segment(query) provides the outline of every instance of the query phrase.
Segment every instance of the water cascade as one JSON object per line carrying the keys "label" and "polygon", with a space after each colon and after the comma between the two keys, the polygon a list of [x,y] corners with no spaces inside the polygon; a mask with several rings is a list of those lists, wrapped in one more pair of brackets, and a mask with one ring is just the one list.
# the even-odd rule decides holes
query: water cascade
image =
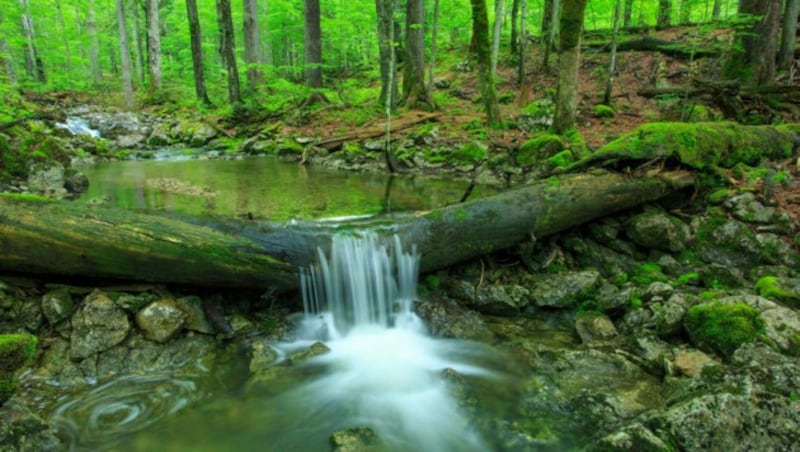
{"label": "water cascade", "polygon": [[100,132],[97,130],[90,127],[87,121],[81,118],[69,116],[64,123],[58,123],[57,126],[67,130],[74,135],[84,134],[96,138],[100,138]]}

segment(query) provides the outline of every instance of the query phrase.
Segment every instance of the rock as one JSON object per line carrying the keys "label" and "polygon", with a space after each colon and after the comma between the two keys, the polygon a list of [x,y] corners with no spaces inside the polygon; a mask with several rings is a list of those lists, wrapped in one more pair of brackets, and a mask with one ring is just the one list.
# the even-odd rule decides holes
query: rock
{"label": "rock", "polygon": [[171,128],[168,124],[164,123],[157,123],[154,127],[147,140],[147,144],[151,146],[163,146],[172,143]]}
{"label": "rock", "polygon": [[557,307],[562,308],[577,304],[584,297],[589,295],[593,290],[599,286],[601,279],[599,272],[592,270],[584,271],[569,271],[541,278],[535,281],[530,288],[530,300],[538,307]]}
{"label": "rock", "polygon": [[670,284],[659,281],[654,281],[647,286],[642,292],[640,297],[643,301],[656,302],[666,300],[673,293],[674,289]]}
{"label": "rock", "polygon": [[724,265],[717,263],[711,263],[700,268],[698,273],[700,279],[705,287],[711,288],[726,287],[736,287],[740,286],[743,280],[743,275],[741,271],[735,267]]}
{"label": "rock", "polygon": [[189,296],[179,298],[175,301],[175,305],[186,315],[185,320],[185,329],[205,334],[213,334],[215,330],[207,318],[203,306],[202,300],[197,296]]}
{"label": "rock", "polygon": [[37,337],[27,333],[17,333],[13,334],[0,334],[0,406],[13,395],[16,389],[15,373],[22,368],[29,365],[36,355],[38,341]]}
{"label": "rock", "polygon": [[71,316],[74,305],[71,293],[68,288],[61,288],[47,292],[43,295],[41,305],[42,312],[47,319],[50,325],[55,325],[61,322]]}
{"label": "rock", "polygon": [[500,315],[515,315],[520,313],[521,309],[528,305],[530,299],[528,290],[522,286],[514,285],[505,286],[501,285],[485,285],[479,288],[475,288],[474,284],[466,281],[461,280],[450,283],[450,294],[454,297],[464,301],[479,311],[482,312]]}
{"label": "rock", "polygon": [[147,139],[145,135],[136,133],[136,134],[121,135],[116,138],[115,143],[116,147],[122,149],[127,149],[143,147]]}
{"label": "rock", "polygon": [[708,366],[718,365],[720,364],[706,354],[698,350],[676,350],[673,357],[673,368],[677,373],[691,377],[699,377],[704,368]]}
{"label": "rock", "polygon": [[788,398],[766,394],[740,394],[718,393],[704,395],[676,405],[663,412],[652,415],[644,424],[658,426],[657,432],[662,440],[678,450],[791,450],[797,446],[797,433],[800,429],[800,401],[793,401]]}
{"label": "rock", "polygon": [[59,163],[55,162],[50,166],[45,168],[32,168],[29,176],[27,180],[28,189],[33,192],[55,197],[62,197],[66,195],[67,191],[65,188],[65,167]]}
{"label": "rock", "polygon": [[67,445],[62,444],[55,432],[44,420],[21,401],[12,399],[0,407],[0,443],[6,451],[30,451],[45,452],[67,450]]}
{"label": "rock", "polygon": [[659,303],[651,305],[650,308],[653,313],[653,320],[655,323],[655,331],[660,337],[667,338],[677,335],[683,331],[683,319],[686,312],[694,301],[686,295],[681,293],[674,294],[663,304]]}
{"label": "rock", "polygon": [[781,305],[765,298],[753,295],[743,295],[727,297],[719,300],[720,303],[729,304],[743,302],[758,310],[765,324],[765,334],[769,342],[782,352],[794,356],[800,356],[800,317],[796,311]]}
{"label": "rock", "polygon": [[167,342],[174,337],[182,330],[186,323],[187,316],[178,306],[175,300],[171,299],[161,299],[151,303],[136,314],[136,321],[137,325],[143,332],[146,338],[153,341],[161,343]]}
{"label": "rock", "polygon": [[69,195],[76,196],[86,192],[89,186],[89,181],[87,176],[81,172],[74,170],[68,170],[65,172],[64,187]]}
{"label": "rock", "polygon": [[794,308],[800,308],[800,278],[792,278],[784,276],[775,276],[770,275],[759,278],[755,285],[755,288],[761,296]]}
{"label": "rock", "polygon": [[356,427],[337,431],[332,434],[329,439],[332,451],[337,452],[365,452],[382,450],[379,446],[379,442],[378,437],[374,430],[368,427]]}
{"label": "rock", "polygon": [[633,217],[626,223],[626,234],[637,244],[649,248],[672,252],[678,252],[684,250],[691,236],[689,226],[678,219],[658,209],[649,209],[642,213]]}
{"label": "rock", "polygon": [[108,296],[99,291],[94,291],[85,298],[82,304],[72,317],[71,322],[73,330],[70,339],[70,358],[74,360],[80,360],[109,349],[125,340],[131,328],[129,320],[126,313],[115,305]]}
{"label": "rock", "polygon": [[205,145],[212,139],[217,136],[217,132],[214,128],[207,124],[200,124],[193,132],[189,141],[190,146],[196,147],[200,147]]}
{"label": "rock", "polygon": [[241,149],[244,153],[252,155],[267,154],[275,151],[276,149],[275,142],[259,134],[246,140],[242,145]]}
{"label": "rock", "polygon": [[255,373],[262,372],[276,362],[278,358],[278,354],[274,348],[273,349],[268,340],[264,339],[256,339],[250,345],[250,358],[251,356],[249,367],[251,373]]}
{"label": "rock", "polygon": [[141,133],[143,127],[139,118],[136,114],[128,112],[109,113],[101,112],[86,115],[91,127],[98,130],[101,136],[108,139],[113,139],[123,135],[135,133]]}
{"label": "rock", "polygon": [[629,255],[613,250],[590,239],[579,238],[575,236],[569,236],[562,241],[565,250],[570,252],[574,255],[576,263],[581,267],[596,268],[601,270],[603,276],[609,278],[613,278],[623,274],[632,274],[638,266],[640,264]]}
{"label": "rock", "polygon": [[437,336],[485,342],[490,342],[494,335],[477,313],[467,309],[458,303],[445,297],[441,297],[434,300],[423,300],[416,303],[415,308],[416,313],[423,319],[431,334]]}
{"label": "rock", "polygon": [[776,210],[774,207],[766,207],[758,201],[752,192],[747,192],[740,195],[732,197],[724,202],[723,206],[731,211],[732,215],[739,220],[751,223],[768,224],[772,222],[775,216]]}
{"label": "rock", "polygon": [[310,359],[330,352],[330,348],[321,342],[316,342],[312,344],[312,345],[289,356],[287,359],[291,364],[295,364],[306,361]]}
{"label": "rock", "polygon": [[665,368],[666,360],[672,356],[672,346],[657,337],[649,335],[639,335],[634,337],[627,347],[636,358],[635,362],[649,373],[657,376],[661,376],[665,374]]}
{"label": "rock", "polygon": [[594,452],[609,451],[628,452],[658,452],[672,450],[669,446],[659,438],[648,428],[637,422],[627,426],[619,431],[610,434],[597,441],[588,450]]}
{"label": "rock", "polygon": [[611,339],[617,336],[617,331],[613,323],[609,318],[604,315],[590,312],[579,315],[576,319],[575,324],[575,328],[582,342],[586,344],[596,341],[603,341]]}

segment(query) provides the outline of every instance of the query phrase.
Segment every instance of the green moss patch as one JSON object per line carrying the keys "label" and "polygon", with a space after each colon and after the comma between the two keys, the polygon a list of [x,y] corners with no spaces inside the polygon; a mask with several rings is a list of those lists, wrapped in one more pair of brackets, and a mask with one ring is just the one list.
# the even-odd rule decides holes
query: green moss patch
{"label": "green moss patch", "polygon": [[611,107],[607,105],[601,104],[597,104],[594,109],[594,115],[601,118],[613,118],[616,114],[615,110]]}
{"label": "green moss patch", "polygon": [[752,342],[765,332],[765,324],[758,310],[743,302],[731,303],[712,302],[694,306],[687,312],[684,322],[686,329],[695,345],[704,350],[717,353],[728,358],[743,344]]}
{"label": "green moss patch", "polygon": [[0,335],[0,405],[15,392],[15,385],[13,377],[14,372],[30,363],[34,358],[36,353],[38,340],[35,336],[25,333],[9,334]]}
{"label": "green moss patch", "polygon": [[800,295],[786,287],[777,276],[764,276],[757,281],[755,285],[756,290],[760,296],[795,307],[800,306]]}

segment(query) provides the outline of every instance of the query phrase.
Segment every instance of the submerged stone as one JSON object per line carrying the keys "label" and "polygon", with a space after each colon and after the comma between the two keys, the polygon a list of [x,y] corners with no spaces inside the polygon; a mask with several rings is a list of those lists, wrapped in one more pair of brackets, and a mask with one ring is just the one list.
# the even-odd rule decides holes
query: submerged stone
{"label": "submerged stone", "polygon": [[376,433],[372,428],[366,427],[354,427],[334,432],[330,437],[331,450],[335,452],[361,452],[378,451],[382,449],[379,446],[380,441]]}
{"label": "submerged stone", "polygon": [[115,305],[108,296],[98,290],[88,295],[84,300],[81,306],[72,317],[71,322],[73,330],[70,340],[70,357],[74,360],[84,359],[96,353],[107,350],[123,341],[129,333],[131,326],[126,313]]}

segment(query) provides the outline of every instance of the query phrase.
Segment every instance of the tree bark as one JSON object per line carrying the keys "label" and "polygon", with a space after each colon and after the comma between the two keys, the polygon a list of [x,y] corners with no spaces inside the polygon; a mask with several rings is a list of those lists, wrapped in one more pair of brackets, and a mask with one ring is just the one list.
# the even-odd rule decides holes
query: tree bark
{"label": "tree bark", "polygon": [[[546,42],[544,51],[543,62],[542,64],[545,70],[549,70],[549,61],[551,53],[554,48],[556,39],[559,32],[559,18],[561,11],[561,5],[563,0],[547,0],[546,5],[549,5],[549,10],[545,7],[545,14],[549,14],[547,20],[547,26],[545,42]],[[545,19],[543,16],[543,28]]]}
{"label": "tree bark", "polygon": [[435,67],[438,42],[439,17],[440,15],[440,0],[434,0],[434,14],[432,26],[431,45],[431,52],[429,64],[429,79],[428,90],[432,91],[435,79]]}
{"label": "tree bark", "polygon": [[521,0],[520,31],[519,47],[518,58],[519,62],[518,67],[518,81],[520,89],[520,105],[524,105],[528,99],[526,75],[526,60],[527,34],[527,26],[526,22],[527,12],[527,0]]}
{"label": "tree bark", "polygon": [[514,55],[518,52],[519,36],[519,31],[518,24],[520,4],[520,0],[512,0],[511,19],[510,44],[510,54]]}
{"label": "tree bark", "polygon": [[403,83],[403,101],[405,105],[411,108],[422,106],[431,109],[435,109],[435,105],[425,82],[424,17],[424,0],[407,0],[406,19],[406,56]]}
{"label": "tree bark", "polygon": [[148,54],[149,84],[151,92],[160,89],[162,84],[161,51],[160,43],[159,6],[158,0],[146,0],[147,14],[147,48]]}
{"label": "tree bark", "polygon": [[491,64],[491,75],[493,79],[496,75],[499,53],[500,37],[503,23],[504,9],[503,0],[495,0],[495,20],[493,26],[492,41]]}
{"label": "tree bark", "polygon": [[737,32],[737,40],[741,43],[742,53],[734,50],[727,68],[727,76],[737,78],[743,82],[757,85],[771,83],[775,77],[776,66],[775,61],[778,45],[777,40],[780,20],[780,0],[742,0],[739,9],[740,16],[749,20],[752,24],[751,26],[743,27]]}
{"label": "tree bark", "polygon": [[560,25],[559,73],[556,98],[556,111],[552,127],[555,132],[561,134],[574,127],[577,111],[580,52],[580,43],[583,24],[586,0],[563,0]]}
{"label": "tree bark", "polygon": [[[191,218],[61,202],[23,201],[0,197],[0,270],[38,274],[208,286],[286,290],[298,288],[298,268],[313,263],[317,247],[328,248],[331,236],[339,230],[377,227],[387,219],[379,219],[373,224],[361,222],[333,227],[329,225],[280,225],[244,220]],[[653,177],[637,178],[610,173],[568,175],[526,186],[497,195],[430,211],[394,218],[393,230],[407,243],[415,243],[422,254],[421,269],[428,272],[512,246],[520,242],[540,238],[603,216],[647,202],[693,184],[695,176],[688,172],[672,172]]]}
{"label": "tree bark", "polygon": [[101,82],[102,74],[99,58],[99,42],[97,34],[97,26],[95,8],[95,0],[89,0],[88,5],[88,12],[86,22],[86,28],[89,39],[89,48],[88,53],[90,66],[90,70],[92,75],[92,81],[95,83]]}
{"label": "tree bark", "polygon": [[25,41],[25,50],[24,54],[25,60],[25,66],[28,76],[41,83],[46,83],[46,75],[44,70],[43,63],[40,57],[36,43],[35,32],[34,25],[30,8],[29,0],[19,0],[23,9],[20,21]]}
{"label": "tree bark", "polygon": [[202,48],[202,38],[197,9],[196,0],[186,0],[187,14],[189,25],[194,82],[196,97],[206,105],[211,104],[206,91],[204,76],[203,51]]}
{"label": "tree bark", "polygon": [[798,13],[800,13],[800,0],[786,0],[786,6],[783,18],[783,22],[780,48],[778,56],[778,69],[784,70],[788,70],[791,66],[794,60],[794,53],[796,45],[796,40]]}
{"label": "tree bark", "polygon": [[247,66],[246,75],[248,83],[248,87],[252,90],[256,90],[258,86],[264,83],[264,78],[259,65],[263,64],[260,42],[260,36],[258,18],[258,9],[256,0],[243,0],[244,17],[243,22],[243,26],[245,49],[244,58]]}
{"label": "tree bark", "polygon": [[[8,83],[12,85],[16,85],[18,81],[14,64],[13,57],[8,41],[5,37],[0,37],[0,64],[3,68],[4,74],[7,78]],[[3,14],[0,10],[0,26],[3,21]]]}
{"label": "tree bark", "polygon": [[125,104],[128,109],[133,109],[134,103],[133,90],[131,76],[131,64],[126,24],[123,0],[116,0],[117,16],[118,28],[120,41],[119,46],[121,62],[121,77],[124,96]]}
{"label": "tree bark", "polygon": [[241,103],[240,87],[238,71],[236,62],[233,26],[231,15],[230,0],[216,0],[217,21],[219,32],[219,51],[224,69],[227,73],[229,101],[232,105]]}
{"label": "tree bark", "polygon": [[623,26],[626,30],[627,28],[631,27],[632,17],[633,6],[634,0],[624,0]]}
{"label": "tree bark", "polygon": [[322,71],[322,53],[320,17],[320,0],[304,0],[304,34],[305,56],[305,77],[306,85],[311,88],[322,88],[323,84]]}
{"label": "tree bark", "polygon": [[[65,61],[65,70],[68,74],[72,71],[72,58],[70,46],[69,41],[66,30],[66,24],[64,18],[61,0],[56,0],[56,7],[62,39],[64,47]],[[69,82],[71,85],[71,80]]]}
{"label": "tree bark", "polygon": [[671,20],[672,0],[659,0],[659,5],[657,15],[656,28],[661,29],[669,27],[671,24]]}
{"label": "tree bark", "polygon": [[[377,24],[377,29],[379,49],[381,84],[381,90],[379,98],[380,105],[385,106],[388,100],[391,107],[396,106],[399,96],[396,77],[394,75],[394,68],[395,48],[394,43],[397,39],[394,35],[393,20],[394,0],[376,0]],[[390,99],[387,98],[391,95]]]}
{"label": "tree bark", "polygon": [[[132,63],[136,81],[140,83],[144,83],[145,79],[144,69],[145,65],[144,60],[146,51],[143,43],[143,39],[142,35],[139,31],[140,18],[139,17],[139,5],[133,1],[131,10],[132,12],[132,20],[133,24],[130,28],[131,34],[131,39],[133,43],[132,51],[133,55]],[[145,24],[147,21],[147,9],[145,5]],[[145,35],[148,33],[145,30]]]}
{"label": "tree bark", "polygon": [[500,123],[500,114],[495,91],[494,80],[491,69],[491,57],[489,39],[489,34],[488,15],[486,5],[486,0],[471,0],[473,27],[473,41],[477,58],[479,83],[487,121],[490,127],[497,127]]}
{"label": "tree bark", "polygon": [[712,12],[712,20],[716,21],[720,19],[721,11],[722,0],[715,0],[713,1]]}
{"label": "tree bark", "polygon": [[609,70],[603,96],[603,103],[610,106],[612,93],[616,70],[616,61],[617,45],[621,16],[621,0],[615,0],[612,30],[611,52],[609,60]]}

